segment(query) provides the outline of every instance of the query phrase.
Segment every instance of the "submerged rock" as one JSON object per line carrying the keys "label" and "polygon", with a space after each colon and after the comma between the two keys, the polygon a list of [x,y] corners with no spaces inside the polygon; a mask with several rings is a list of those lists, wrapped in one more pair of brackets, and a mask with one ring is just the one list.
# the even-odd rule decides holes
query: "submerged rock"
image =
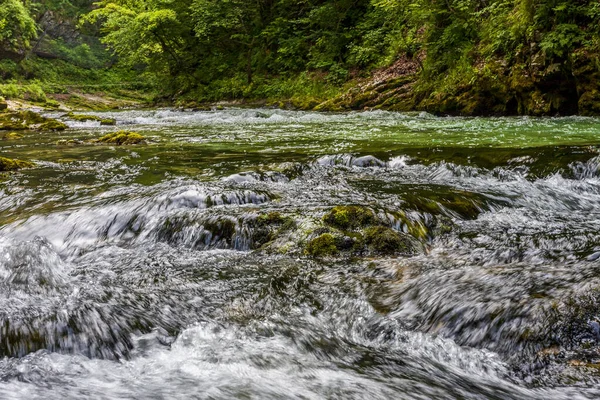
{"label": "submerged rock", "polygon": [[0,172],[7,171],[13,171],[25,168],[31,168],[35,167],[35,164],[31,162],[13,159],[6,158],[4,157],[0,157]]}
{"label": "submerged rock", "polygon": [[124,130],[107,134],[94,141],[100,143],[119,145],[127,145],[140,144],[145,143],[145,138],[137,132],[125,131]]}
{"label": "submerged rock", "polygon": [[56,142],[56,145],[61,146],[71,146],[84,144],[85,142],[82,141],[77,139],[61,139]]}

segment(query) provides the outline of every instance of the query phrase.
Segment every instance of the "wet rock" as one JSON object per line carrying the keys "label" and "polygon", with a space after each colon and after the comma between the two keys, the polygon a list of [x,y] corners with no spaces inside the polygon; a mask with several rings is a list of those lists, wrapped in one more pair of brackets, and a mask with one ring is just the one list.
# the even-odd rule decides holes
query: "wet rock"
{"label": "wet rock", "polygon": [[296,221],[290,217],[285,217],[278,212],[272,212],[260,215],[256,219],[252,225],[251,223],[252,231],[252,246],[254,249],[258,249],[282,236],[286,233],[296,228]]}
{"label": "wet rock", "polygon": [[17,140],[22,138],[23,136],[20,134],[16,132],[8,132],[10,133],[6,133],[3,137],[4,140]]}
{"label": "wet rock", "polygon": [[103,119],[100,121],[100,125],[103,126],[115,126],[116,124],[116,120],[114,119],[109,118],[107,119]]}
{"label": "wet rock", "polygon": [[100,121],[103,119],[102,118],[95,116],[91,115],[79,114],[69,113],[65,115],[68,119],[80,122],[95,121]]}
{"label": "wet rock", "polygon": [[125,131],[121,131],[110,133],[101,137],[94,142],[99,143],[119,145],[126,145],[141,144],[145,143],[145,138],[138,133],[129,131]]}
{"label": "wet rock", "polygon": [[377,220],[372,210],[365,207],[355,206],[336,206],[327,214],[323,218],[323,220],[326,224],[336,228],[344,230],[353,229],[378,223]]}
{"label": "wet rock", "polygon": [[362,234],[350,232],[346,232],[345,236],[336,237],[336,246],[340,251],[344,251],[349,252],[352,254],[362,253],[365,246],[365,242]]}
{"label": "wet rock", "polygon": [[9,171],[13,171],[25,168],[31,168],[35,167],[35,164],[27,161],[6,158],[4,157],[0,157],[0,172]]}
{"label": "wet rock", "polygon": [[10,112],[6,112],[0,115],[0,130],[20,130],[31,129],[34,125],[43,123],[47,121],[47,119],[36,113],[29,111],[14,111]]}
{"label": "wet rock", "polygon": [[338,249],[336,245],[336,240],[334,236],[329,233],[325,233],[309,241],[307,245],[305,250],[306,254],[310,255],[314,257],[321,257],[334,256],[339,253]]}
{"label": "wet rock", "polygon": [[365,232],[365,241],[370,251],[374,253],[383,255],[390,254],[395,254],[399,253],[404,254],[412,254],[416,253],[414,243],[408,235],[402,234],[390,228],[381,226],[368,228]]}
{"label": "wet rock", "polygon": [[67,128],[67,126],[61,122],[54,119],[45,117],[31,111],[25,110],[27,111],[19,111],[7,112],[0,114],[0,130],[11,130],[15,131],[32,129],[47,130],[63,130]]}
{"label": "wet rock", "polygon": [[100,122],[100,125],[105,126],[112,126],[116,125],[116,120],[112,118],[104,118],[92,115],[80,114],[69,113],[65,116],[71,120],[81,122],[86,122],[91,121]]}
{"label": "wet rock", "polygon": [[382,161],[373,156],[365,156],[354,159],[352,162],[353,167],[354,166],[361,167],[385,167],[386,164]]}
{"label": "wet rock", "polygon": [[40,130],[51,131],[60,131],[65,130],[69,127],[67,125],[59,121],[51,119],[52,120],[50,120],[39,125],[38,129]]}

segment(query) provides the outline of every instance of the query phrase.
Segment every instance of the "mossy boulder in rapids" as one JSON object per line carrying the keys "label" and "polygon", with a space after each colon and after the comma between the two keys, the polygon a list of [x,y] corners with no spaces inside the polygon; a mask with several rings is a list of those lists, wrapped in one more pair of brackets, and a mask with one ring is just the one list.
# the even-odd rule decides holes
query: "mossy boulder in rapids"
{"label": "mossy boulder in rapids", "polygon": [[45,117],[31,111],[13,111],[0,114],[0,130],[11,130],[15,131],[20,130],[31,130],[35,129],[44,130],[63,130],[67,129],[67,126],[61,122],[54,119]]}
{"label": "mossy boulder in rapids", "polygon": [[314,257],[319,257],[334,256],[339,253],[338,249],[336,245],[336,239],[331,233],[325,233],[309,241],[306,247],[306,254],[310,255]]}
{"label": "mossy boulder in rapids", "polygon": [[129,131],[121,131],[110,133],[101,137],[94,142],[99,143],[118,145],[128,145],[141,144],[145,143],[145,138],[138,133]]}
{"label": "mossy boulder in rapids", "polygon": [[72,120],[80,122],[84,122],[91,121],[100,122],[101,125],[106,126],[112,126],[116,125],[116,120],[111,118],[104,118],[92,115],[77,114],[71,113],[67,113],[66,117]]}
{"label": "mossy boulder in rapids", "polygon": [[372,210],[365,207],[355,206],[336,206],[327,214],[323,218],[323,220],[326,224],[336,228],[344,230],[353,229],[370,225],[375,224],[377,220]]}
{"label": "mossy boulder in rapids", "polygon": [[368,228],[365,232],[365,241],[370,251],[379,254],[395,254],[399,253],[404,254],[415,254],[415,246],[409,235],[402,234],[390,228],[382,226]]}
{"label": "mossy boulder in rapids", "polygon": [[291,230],[296,227],[296,223],[293,218],[284,216],[277,212],[271,212],[259,215],[253,223],[252,247],[256,249],[260,248],[276,239],[282,234]]}
{"label": "mossy boulder in rapids", "polygon": [[67,125],[59,121],[52,119],[49,120],[39,125],[38,129],[40,130],[47,131],[61,131],[67,129],[68,127]]}
{"label": "mossy boulder in rapids", "polygon": [[35,167],[35,164],[30,162],[26,161],[11,159],[3,157],[0,157],[0,172],[9,171],[13,171],[25,168],[30,168]]}

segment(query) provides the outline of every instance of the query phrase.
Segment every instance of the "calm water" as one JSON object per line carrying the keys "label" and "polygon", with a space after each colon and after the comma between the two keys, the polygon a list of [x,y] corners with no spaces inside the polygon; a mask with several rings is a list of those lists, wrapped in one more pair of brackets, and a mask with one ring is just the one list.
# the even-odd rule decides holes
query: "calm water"
{"label": "calm water", "polygon": [[[600,120],[588,118],[438,118],[430,115],[378,112],[323,114],[266,110],[229,110],[209,112],[154,111],[103,113],[117,119],[117,128],[65,120],[72,128],[60,133],[26,133],[22,140],[0,141],[0,155],[36,161],[37,168],[0,176],[0,399],[93,399],[367,399],[594,399],[600,397]],[[412,254],[385,256],[358,254],[319,259],[305,255],[306,243],[325,229],[322,217],[337,205],[360,205],[418,244]],[[136,130],[148,138],[146,145],[119,147],[93,145],[85,142],[117,129]],[[275,213],[285,222],[264,226],[264,218]],[[79,140],[82,144],[68,145],[64,140]]]}

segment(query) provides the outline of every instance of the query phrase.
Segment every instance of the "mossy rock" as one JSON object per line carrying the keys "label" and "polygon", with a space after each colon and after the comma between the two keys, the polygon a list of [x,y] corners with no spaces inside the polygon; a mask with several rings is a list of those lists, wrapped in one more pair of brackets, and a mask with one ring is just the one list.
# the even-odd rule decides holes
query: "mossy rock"
{"label": "mossy rock", "polygon": [[100,121],[103,119],[97,116],[80,114],[68,113],[66,117],[72,120],[80,122],[95,121]]}
{"label": "mossy rock", "polygon": [[580,115],[589,116],[600,116],[600,91],[596,90],[590,90],[582,94],[578,102],[578,107]]}
{"label": "mossy rock", "polygon": [[0,112],[1,112],[8,109],[8,105],[4,98],[2,97],[0,97]]}
{"label": "mossy rock", "polygon": [[0,172],[9,171],[13,171],[25,168],[31,168],[35,167],[35,164],[30,162],[26,161],[11,159],[3,157],[0,157]]}
{"label": "mossy rock", "polygon": [[84,122],[92,121],[99,122],[103,126],[112,126],[116,125],[116,120],[112,118],[104,118],[92,115],[80,114],[69,113],[65,116],[73,121]]}
{"label": "mossy rock", "polygon": [[119,131],[111,133],[102,136],[94,142],[100,143],[118,145],[129,145],[140,144],[145,143],[145,138],[138,133],[129,131]]}
{"label": "mossy rock", "polygon": [[336,236],[336,246],[340,251],[344,251],[349,252],[355,254],[363,254],[365,247],[365,242],[364,238],[362,234],[357,232],[343,232],[343,236]]}
{"label": "mossy rock", "polygon": [[22,138],[24,136],[16,132],[7,132],[3,137],[4,140],[18,140]]}
{"label": "mossy rock", "polygon": [[252,245],[254,249],[257,249],[276,239],[280,235],[286,232],[288,232],[296,228],[296,221],[292,218],[283,216],[278,212],[271,212],[266,214],[262,214],[255,219],[254,224],[254,228],[252,238],[253,243]]}
{"label": "mossy rock", "polygon": [[320,104],[321,103],[317,100],[313,98],[293,98],[289,100],[291,104],[294,109],[303,110],[312,110]]}
{"label": "mossy rock", "polygon": [[382,226],[376,226],[365,229],[365,241],[370,251],[377,254],[388,255],[401,253],[402,254],[415,254],[415,245],[409,236],[398,232],[390,228]]}
{"label": "mossy rock", "polygon": [[0,114],[0,130],[21,130],[32,129],[35,125],[43,123],[48,121],[49,119],[42,116],[34,112],[26,110],[28,111],[17,111],[7,112]]}
{"label": "mossy rock", "polygon": [[336,245],[336,238],[329,233],[325,233],[309,241],[305,249],[305,253],[314,257],[321,257],[334,256],[339,253],[338,249]]}
{"label": "mossy rock", "polygon": [[44,131],[60,131],[65,130],[69,127],[67,125],[57,120],[51,119],[46,122],[43,123],[38,126],[38,129]]}
{"label": "mossy rock", "polygon": [[108,118],[106,119],[101,119],[100,121],[100,125],[103,126],[115,126],[116,124],[116,120],[114,119]]}
{"label": "mossy rock", "polygon": [[204,229],[211,233],[213,237],[213,241],[224,239],[230,247],[233,242],[233,238],[236,232],[236,224],[232,221],[228,219],[224,218],[216,221],[208,221],[203,224]]}
{"label": "mossy rock", "polygon": [[328,213],[323,217],[323,221],[330,226],[343,230],[350,230],[375,224],[378,222],[372,210],[365,207],[355,206],[336,206]]}
{"label": "mossy rock", "polygon": [[67,126],[61,122],[54,119],[45,117],[37,113],[27,110],[25,111],[17,111],[7,112],[0,114],[0,130],[28,130],[32,129],[49,130],[63,130],[67,128]]}

